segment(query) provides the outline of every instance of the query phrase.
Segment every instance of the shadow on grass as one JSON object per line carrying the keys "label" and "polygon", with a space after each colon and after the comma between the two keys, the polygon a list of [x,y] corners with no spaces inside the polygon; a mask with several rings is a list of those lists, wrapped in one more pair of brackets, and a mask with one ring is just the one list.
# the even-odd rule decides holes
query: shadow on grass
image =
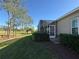
{"label": "shadow on grass", "polygon": [[[11,47],[15,45],[19,42],[21,44],[20,42],[24,41],[26,38],[29,39],[27,38],[31,38],[31,36],[27,36],[27,37],[25,37],[17,39],[8,40],[1,43],[0,42],[0,47],[7,45],[9,45],[5,48],[3,49],[5,49],[11,46]],[[21,39],[22,39],[22,40],[21,41]]]}
{"label": "shadow on grass", "polygon": [[13,40],[8,40],[0,43],[0,48],[6,45],[9,45],[18,40],[14,39],[11,39]]}
{"label": "shadow on grass", "polygon": [[57,57],[59,56],[55,55],[55,54],[54,52],[52,56],[51,52],[52,51],[50,51],[43,46],[43,44],[36,42],[32,41],[32,36],[29,36],[22,38],[15,42],[6,47],[1,50],[0,51],[0,59],[61,59]]}

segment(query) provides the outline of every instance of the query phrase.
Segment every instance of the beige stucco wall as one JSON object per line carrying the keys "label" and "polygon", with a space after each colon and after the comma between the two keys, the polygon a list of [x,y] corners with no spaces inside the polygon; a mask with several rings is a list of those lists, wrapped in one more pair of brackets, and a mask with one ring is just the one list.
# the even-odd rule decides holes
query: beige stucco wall
{"label": "beige stucco wall", "polygon": [[72,14],[67,16],[62,19],[60,19],[57,23],[57,34],[59,35],[61,33],[71,34],[72,32],[72,23],[73,17],[79,16],[79,10],[77,11]]}

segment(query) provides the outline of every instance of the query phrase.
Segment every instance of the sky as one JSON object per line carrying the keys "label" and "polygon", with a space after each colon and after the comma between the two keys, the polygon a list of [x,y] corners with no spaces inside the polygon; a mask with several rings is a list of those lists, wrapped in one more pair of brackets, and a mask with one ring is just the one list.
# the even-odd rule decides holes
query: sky
{"label": "sky", "polygon": [[[48,20],[55,20],[62,16],[66,13],[72,10],[77,7],[79,7],[79,0],[28,0],[24,2],[23,3],[28,10],[28,14],[32,17],[33,23],[33,24],[35,27],[36,28],[38,24],[41,19]],[[0,10],[0,25],[4,25],[8,18],[7,13],[7,12],[1,9]]]}

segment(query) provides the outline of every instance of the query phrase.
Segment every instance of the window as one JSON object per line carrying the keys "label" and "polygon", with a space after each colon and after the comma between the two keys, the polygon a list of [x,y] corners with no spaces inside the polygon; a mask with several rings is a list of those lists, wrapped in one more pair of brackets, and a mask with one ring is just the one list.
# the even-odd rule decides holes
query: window
{"label": "window", "polygon": [[74,35],[78,35],[78,24],[77,17],[73,19],[72,24],[72,34]]}
{"label": "window", "polygon": [[48,33],[52,36],[55,36],[55,26],[53,25],[51,26],[50,27],[50,33]]}

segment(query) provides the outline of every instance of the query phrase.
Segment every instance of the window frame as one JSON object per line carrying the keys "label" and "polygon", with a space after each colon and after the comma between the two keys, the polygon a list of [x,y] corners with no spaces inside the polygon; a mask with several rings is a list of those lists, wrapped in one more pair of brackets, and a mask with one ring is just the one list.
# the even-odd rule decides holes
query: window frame
{"label": "window frame", "polygon": [[[74,35],[76,34],[73,33],[73,29],[76,29],[77,31],[77,36],[79,33],[79,24],[77,23],[79,23],[78,19],[79,17],[74,17],[72,20],[71,30],[71,34]],[[73,22],[74,20],[77,24],[76,25],[75,22],[73,27]]]}

